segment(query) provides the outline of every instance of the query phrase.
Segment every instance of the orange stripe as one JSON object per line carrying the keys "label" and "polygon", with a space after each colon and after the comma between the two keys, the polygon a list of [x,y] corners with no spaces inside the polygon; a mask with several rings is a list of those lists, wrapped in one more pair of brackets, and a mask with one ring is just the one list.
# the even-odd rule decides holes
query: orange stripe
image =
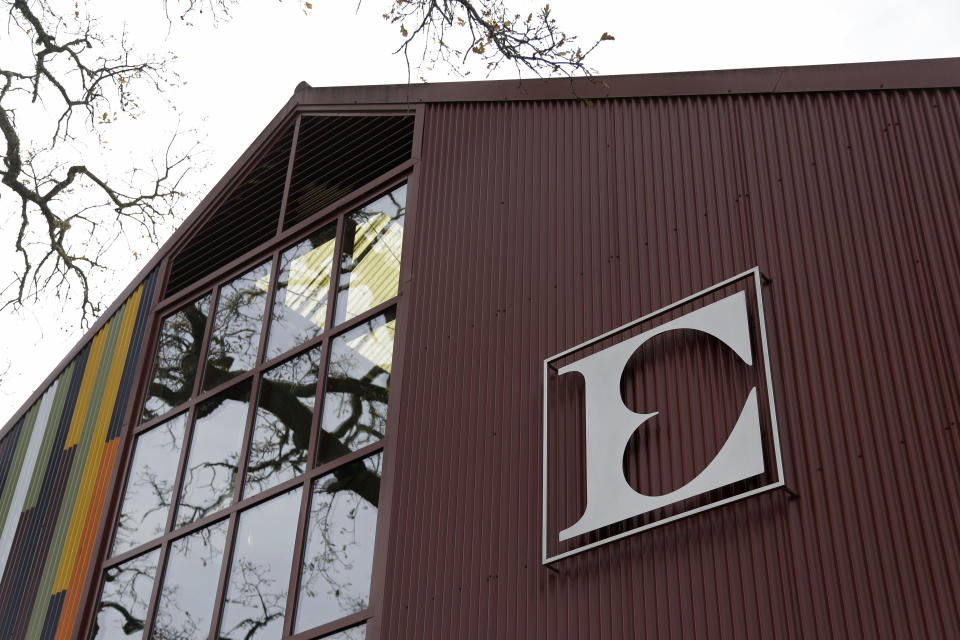
{"label": "orange stripe", "polygon": [[113,317],[107,327],[119,322],[119,330],[111,347],[110,361],[101,361],[99,376],[104,366],[108,366],[103,386],[99,391],[93,428],[92,440],[87,453],[79,489],[67,536],[68,544],[64,549],[55,586],[66,591],[55,638],[66,640],[72,632],[78,610],[83,585],[91,559],[91,554],[104,504],[119,438],[105,442],[124,366],[142,289],[141,285],[127,301],[122,310]]}
{"label": "orange stripe", "polygon": [[56,640],[67,640],[72,632],[87,571],[91,558],[92,549],[104,504],[115,457],[120,438],[115,438],[105,444],[100,464],[81,535],[72,572],[67,589],[56,634]]}

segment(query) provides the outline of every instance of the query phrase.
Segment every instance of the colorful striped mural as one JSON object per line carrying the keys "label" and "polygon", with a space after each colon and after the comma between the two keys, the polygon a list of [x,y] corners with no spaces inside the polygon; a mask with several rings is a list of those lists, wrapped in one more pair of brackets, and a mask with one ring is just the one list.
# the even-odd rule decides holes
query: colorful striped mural
{"label": "colorful striped mural", "polygon": [[155,271],[136,289],[28,410],[18,419],[0,441],[0,638],[69,639],[77,618],[82,591],[108,489],[127,406],[134,391],[134,376],[143,344],[156,278]]}

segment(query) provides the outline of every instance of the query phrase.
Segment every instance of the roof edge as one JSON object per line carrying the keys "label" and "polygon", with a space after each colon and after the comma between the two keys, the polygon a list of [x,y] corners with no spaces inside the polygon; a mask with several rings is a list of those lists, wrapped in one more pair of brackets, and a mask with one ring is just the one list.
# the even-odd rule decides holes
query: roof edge
{"label": "roof edge", "polygon": [[430,103],[590,99],[633,97],[652,97],[840,91],[860,91],[960,87],[960,58],[929,59],[781,67],[564,78],[453,82],[419,84],[325,87],[313,87],[303,81],[296,87],[295,96],[300,105],[366,105]]}
{"label": "roof edge", "polygon": [[[182,241],[213,207],[250,165],[251,161],[295,110],[297,102],[294,96],[287,100],[277,113],[240,156],[179,224],[174,232],[156,251],[152,258],[143,266],[132,280],[116,297],[74,344],[45,378],[0,427],[0,441],[10,432],[17,421],[21,419],[42,396],[49,387],[66,369],[82,350],[109,321],[154,269],[160,266],[164,259],[175,252]],[[160,272],[156,286],[158,293],[166,285]]]}
{"label": "roof edge", "polygon": [[[328,87],[319,88],[302,81],[270,122],[183,221],[171,236],[51,371],[29,397],[13,412],[0,430],[1,440],[113,315],[153,269],[176,250],[180,244],[245,170],[252,159],[286,119],[303,106],[354,106],[403,105],[425,103],[555,100],[810,92],[823,91],[860,91],[960,87],[960,58],[933,59],[665,73],[563,78],[451,82],[447,83]],[[161,279],[157,284],[158,290],[166,284]]]}

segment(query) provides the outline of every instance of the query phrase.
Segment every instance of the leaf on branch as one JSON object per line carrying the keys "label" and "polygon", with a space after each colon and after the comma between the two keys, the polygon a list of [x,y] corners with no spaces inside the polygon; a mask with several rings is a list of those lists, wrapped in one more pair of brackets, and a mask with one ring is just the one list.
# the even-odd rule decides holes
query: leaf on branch
{"label": "leaf on branch", "polygon": [[307,9],[312,9],[313,6],[311,2],[305,2],[305,5]]}
{"label": "leaf on branch", "polygon": [[605,32],[601,35],[600,39],[601,41],[610,40],[615,40],[615,37],[606,32]]}

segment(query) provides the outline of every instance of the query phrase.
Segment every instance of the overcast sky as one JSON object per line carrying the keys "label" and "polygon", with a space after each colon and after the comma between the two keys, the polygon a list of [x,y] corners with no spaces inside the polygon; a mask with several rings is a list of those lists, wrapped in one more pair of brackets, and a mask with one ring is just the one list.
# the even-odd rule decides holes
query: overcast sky
{"label": "overcast sky", "polygon": [[[210,164],[197,183],[197,193],[184,215],[224,173],[304,80],[314,86],[404,83],[408,72],[402,57],[390,54],[400,43],[398,28],[382,20],[388,0],[349,1],[313,0],[311,11],[298,2],[242,1],[231,20],[213,28],[200,19],[193,27],[177,24],[169,31],[158,0],[123,1],[88,0],[82,8],[103,17],[104,28],[125,27],[140,50],[170,50],[177,55],[176,70],[185,84],[168,94],[178,113],[150,111],[138,122],[143,128],[136,134],[148,147],[152,136],[163,141],[174,120],[203,132]],[[596,40],[605,30],[616,37],[596,50],[591,63],[601,74],[620,74],[892,60],[960,56],[960,0],[811,0],[787,3],[768,0],[637,2],[554,0],[550,4],[560,26],[580,36],[582,42]],[[72,315],[64,316],[56,306],[36,307],[19,314],[0,312],[0,368],[11,362],[0,392],[0,425],[6,421],[80,338]],[[103,284],[112,300],[156,250],[147,248],[142,256]],[[426,74],[431,81],[458,80],[442,67]],[[9,272],[14,256],[6,249],[0,251],[0,271]],[[536,3],[513,3],[518,13],[527,14]],[[506,69],[493,77],[517,77]]]}

